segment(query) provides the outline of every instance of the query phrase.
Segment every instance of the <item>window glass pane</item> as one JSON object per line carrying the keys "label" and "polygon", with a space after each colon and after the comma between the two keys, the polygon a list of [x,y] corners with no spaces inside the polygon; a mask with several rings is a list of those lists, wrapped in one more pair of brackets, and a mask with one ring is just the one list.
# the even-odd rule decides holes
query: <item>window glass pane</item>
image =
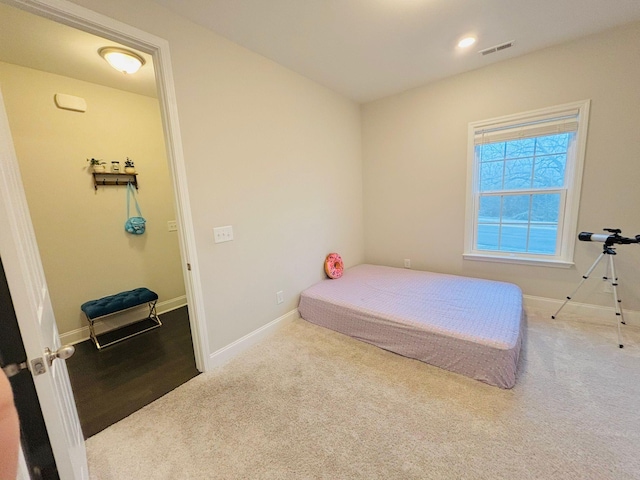
{"label": "window glass pane", "polygon": [[505,158],[514,158],[529,157],[534,155],[536,139],[534,138],[528,138],[526,139],[514,140],[506,142],[506,147]]}
{"label": "window glass pane", "polygon": [[504,222],[516,223],[519,222],[529,222],[530,195],[506,195],[503,197],[502,220]]}
{"label": "window glass pane", "polygon": [[499,142],[497,143],[493,143],[483,144],[476,146],[476,154],[479,161],[483,162],[487,161],[503,159],[505,150],[505,142]]}
{"label": "window glass pane", "polygon": [[477,241],[476,250],[490,250],[497,251],[498,249],[499,236],[500,226],[497,224],[479,224],[477,228]]}
{"label": "window glass pane", "polygon": [[528,226],[527,222],[520,225],[503,224],[501,228],[500,243],[500,251],[519,252],[525,252],[527,246]]}
{"label": "window glass pane", "polygon": [[529,253],[548,254],[554,255],[556,251],[557,225],[539,225],[532,223],[530,227],[529,236]]}
{"label": "window glass pane", "polygon": [[501,196],[481,196],[480,200],[478,218],[478,223],[496,223],[500,221],[500,216]]}
{"label": "window glass pane", "polygon": [[533,166],[533,158],[523,158],[525,159],[512,160],[508,160],[505,162],[504,185],[503,189],[527,189],[531,187],[531,181]]}
{"label": "window glass pane", "polygon": [[504,162],[500,161],[495,162],[481,163],[480,166],[480,191],[502,190],[502,186]]}
{"label": "window glass pane", "polygon": [[536,157],[535,161],[533,186],[538,188],[545,187],[559,187],[564,185],[566,161],[566,154],[554,155],[540,157]]}
{"label": "window glass pane", "polygon": [[560,194],[535,194],[532,197],[531,220],[533,222],[557,223],[559,218],[560,200]]}
{"label": "window glass pane", "polygon": [[549,136],[539,137],[536,140],[536,155],[552,154],[557,153],[565,153],[568,147],[569,137],[575,134],[571,133],[564,133]]}

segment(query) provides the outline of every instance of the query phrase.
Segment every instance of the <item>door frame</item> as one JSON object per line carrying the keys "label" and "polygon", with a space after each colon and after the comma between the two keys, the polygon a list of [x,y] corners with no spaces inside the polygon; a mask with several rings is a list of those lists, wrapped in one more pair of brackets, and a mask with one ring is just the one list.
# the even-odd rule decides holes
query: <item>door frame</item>
{"label": "door frame", "polygon": [[[122,44],[149,54],[153,57],[156,81],[168,161],[176,208],[179,243],[192,336],[196,367],[201,373],[209,370],[209,338],[205,319],[203,294],[198,265],[196,244],[188,192],[188,186],[178,116],[178,112],[168,42],[164,39],[65,0],[2,0],[4,3],[69,26]],[[23,198],[15,198],[15,202],[20,202]]]}

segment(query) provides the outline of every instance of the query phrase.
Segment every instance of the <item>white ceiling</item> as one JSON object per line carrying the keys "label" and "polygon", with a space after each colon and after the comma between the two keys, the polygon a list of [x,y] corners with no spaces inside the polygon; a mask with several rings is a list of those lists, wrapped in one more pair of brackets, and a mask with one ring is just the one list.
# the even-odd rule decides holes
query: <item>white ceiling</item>
{"label": "white ceiling", "polygon": [[[159,4],[204,26],[237,43],[359,102],[373,100],[439,79],[623,24],[640,20],[640,0],[208,0],[153,0]],[[115,71],[97,55],[98,48],[115,43],[33,15],[0,3],[0,60],[150,96],[156,96],[155,81],[151,56],[139,52],[148,62],[137,74],[126,76]],[[515,47],[483,57],[478,50],[515,39]],[[477,35],[478,43],[465,52],[456,47],[457,41],[466,34]]]}
{"label": "white ceiling", "polygon": [[[367,101],[402,91],[441,78],[469,70],[640,19],[640,0],[263,0],[153,0],[175,12],[338,92],[358,101]],[[479,42],[467,52],[456,49],[457,41],[465,34],[476,34]],[[514,39],[515,47],[484,57],[477,51]]]}
{"label": "white ceiling", "polygon": [[117,43],[55,22],[0,3],[0,61],[74,78],[97,84],[152,97],[156,97],[155,76],[152,57],[147,54],[134,50],[146,60],[145,65],[134,75],[125,75],[112,68],[97,53],[98,49],[105,46],[123,46]]}

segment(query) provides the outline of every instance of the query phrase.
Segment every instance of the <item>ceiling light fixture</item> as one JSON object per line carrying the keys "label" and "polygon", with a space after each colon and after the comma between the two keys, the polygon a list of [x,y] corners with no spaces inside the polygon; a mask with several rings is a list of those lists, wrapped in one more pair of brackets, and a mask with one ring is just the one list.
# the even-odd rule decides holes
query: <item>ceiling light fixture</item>
{"label": "ceiling light fixture", "polygon": [[469,47],[474,44],[477,40],[475,37],[469,36],[462,39],[458,42],[458,47],[462,48],[466,48]]}
{"label": "ceiling light fixture", "polygon": [[99,55],[105,59],[113,68],[125,74],[131,74],[135,73],[145,64],[145,60],[138,54],[132,51],[117,47],[103,47],[98,50]]}

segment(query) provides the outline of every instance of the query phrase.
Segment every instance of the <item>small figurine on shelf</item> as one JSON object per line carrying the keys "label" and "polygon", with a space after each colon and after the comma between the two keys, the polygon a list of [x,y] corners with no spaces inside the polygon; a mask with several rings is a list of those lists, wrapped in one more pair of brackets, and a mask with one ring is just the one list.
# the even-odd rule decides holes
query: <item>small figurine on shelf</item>
{"label": "small figurine on shelf", "polygon": [[90,163],[90,167],[92,167],[94,173],[104,173],[105,171],[105,164],[107,163],[98,159],[92,158],[86,160]]}
{"label": "small figurine on shelf", "polygon": [[127,156],[125,163],[125,170],[124,168],[125,173],[130,174],[135,174],[136,172],[134,162],[128,157]]}

